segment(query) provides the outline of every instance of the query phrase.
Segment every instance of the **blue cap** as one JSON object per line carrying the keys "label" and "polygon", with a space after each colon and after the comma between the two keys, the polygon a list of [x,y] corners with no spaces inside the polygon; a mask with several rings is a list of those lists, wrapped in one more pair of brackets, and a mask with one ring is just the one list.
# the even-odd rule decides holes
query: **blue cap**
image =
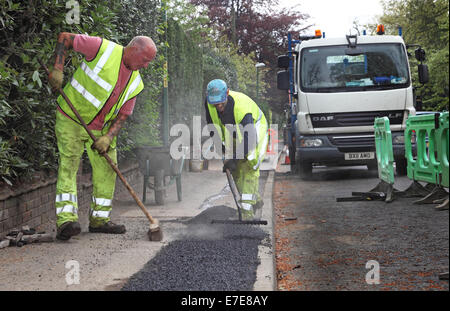
{"label": "blue cap", "polygon": [[226,84],[223,80],[217,79],[213,79],[215,80],[210,81],[207,86],[207,95],[206,93],[208,103],[213,105],[224,102],[227,100],[227,92],[228,88]]}

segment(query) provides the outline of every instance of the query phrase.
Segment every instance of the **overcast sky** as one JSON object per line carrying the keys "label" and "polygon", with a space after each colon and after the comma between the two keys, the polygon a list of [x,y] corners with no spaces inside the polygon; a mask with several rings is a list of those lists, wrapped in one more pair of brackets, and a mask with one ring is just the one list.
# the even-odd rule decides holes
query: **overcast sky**
{"label": "overcast sky", "polygon": [[[315,29],[319,29],[326,34],[326,37],[340,37],[348,34],[354,19],[357,18],[360,24],[373,23],[379,22],[376,17],[382,15],[382,7],[379,0],[279,0],[280,5],[284,7],[290,7],[296,4],[300,4],[300,12],[309,14],[310,18],[307,24],[316,24],[311,28],[311,35]],[[355,34],[355,30],[351,33]]]}

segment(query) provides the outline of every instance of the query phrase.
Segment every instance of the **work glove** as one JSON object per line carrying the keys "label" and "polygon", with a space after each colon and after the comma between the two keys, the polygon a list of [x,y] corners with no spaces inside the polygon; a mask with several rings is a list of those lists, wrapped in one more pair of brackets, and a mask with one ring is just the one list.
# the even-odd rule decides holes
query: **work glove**
{"label": "work glove", "polygon": [[56,68],[55,68],[50,72],[49,77],[49,82],[52,87],[53,90],[56,90],[62,87],[63,79],[63,73],[60,69]]}
{"label": "work glove", "polygon": [[235,171],[237,167],[237,160],[233,159],[228,159],[224,161],[223,169],[223,173],[224,171],[225,173],[227,168],[230,172],[231,173]]}
{"label": "work glove", "polygon": [[108,135],[103,135],[96,140],[92,146],[93,149],[97,150],[100,154],[105,153],[107,152],[112,141],[112,137],[111,139]]}

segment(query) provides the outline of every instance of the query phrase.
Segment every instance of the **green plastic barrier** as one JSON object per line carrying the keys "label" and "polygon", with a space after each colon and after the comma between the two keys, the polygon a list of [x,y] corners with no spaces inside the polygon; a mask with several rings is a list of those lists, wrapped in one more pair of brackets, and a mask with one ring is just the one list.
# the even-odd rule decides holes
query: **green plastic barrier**
{"label": "green plastic barrier", "polygon": [[438,159],[440,163],[441,169],[441,173],[440,186],[449,188],[449,113],[447,112],[441,114],[439,118],[439,127],[436,131],[436,140]]}
{"label": "green plastic barrier", "polygon": [[[405,156],[407,160],[407,175],[411,180],[427,182],[438,185],[441,172],[441,166],[437,156],[438,152],[436,145],[436,137],[437,131],[436,117],[433,113],[427,115],[411,116],[407,119],[405,133]],[[417,149],[417,155],[413,156],[411,139],[413,138],[413,131],[415,132]]]}
{"label": "green plastic barrier", "polygon": [[394,185],[394,171],[393,164],[394,160],[393,153],[392,140],[392,136],[390,128],[390,123],[388,117],[383,117],[381,118],[376,118],[374,124],[374,129],[376,150],[376,154],[378,166],[378,172],[379,178],[389,184]]}

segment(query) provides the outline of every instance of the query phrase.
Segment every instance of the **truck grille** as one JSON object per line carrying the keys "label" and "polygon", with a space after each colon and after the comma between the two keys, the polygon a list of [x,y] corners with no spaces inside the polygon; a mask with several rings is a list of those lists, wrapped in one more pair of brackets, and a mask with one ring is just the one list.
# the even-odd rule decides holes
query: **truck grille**
{"label": "truck grille", "polygon": [[331,143],[337,147],[339,151],[344,152],[367,151],[375,151],[375,139],[373,134],[353,135],[340,135],[329,135],[328,138]]}
{"label": "truck grille", "polygon": [[311,114],[311,118],[313,127],[317,128],[326,127],[338,127],[361,126],[373,126],[375,118],[387,116],[389,119],[391,125],[396,124],[402,124],[404,114],[402,110],[395,110],[393,111],[382,111],[360,112],[331,113],[319,114]]}

